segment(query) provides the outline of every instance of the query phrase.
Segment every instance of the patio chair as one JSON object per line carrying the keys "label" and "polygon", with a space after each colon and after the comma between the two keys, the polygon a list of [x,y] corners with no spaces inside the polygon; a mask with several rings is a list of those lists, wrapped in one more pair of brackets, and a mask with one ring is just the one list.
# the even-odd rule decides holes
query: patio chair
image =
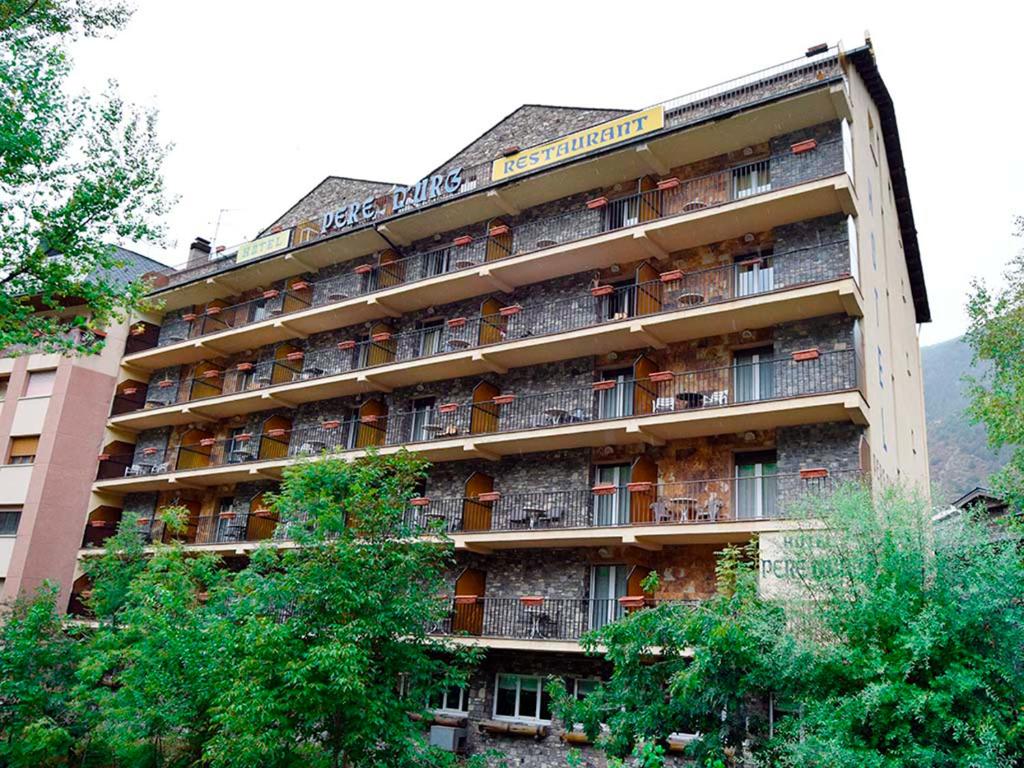
{"label": "patio chair", "polygon": [[721,406],[728,405],[728,390],[718,390],[703,396],[703,404],[705,407],[716,406]]}

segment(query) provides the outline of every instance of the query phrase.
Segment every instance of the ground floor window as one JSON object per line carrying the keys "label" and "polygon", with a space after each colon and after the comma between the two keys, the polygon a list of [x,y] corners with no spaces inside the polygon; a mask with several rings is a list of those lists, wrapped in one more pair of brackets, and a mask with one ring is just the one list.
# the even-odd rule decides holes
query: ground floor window
{"label": "ground floor window", "polygon": [[494,718],[499,719],[523,720],[547,722],[551,721],[550,697],[545,688],[543,677],[498,673],[496,681],[496,690],[494,700]]}
{"label": "ground floor window", "polygon": [[427,708],[439,712],[448,712],[464,714],[468,712],[468,690],[464,687],[450,687],[443,690],[436,692],[428,697]]}

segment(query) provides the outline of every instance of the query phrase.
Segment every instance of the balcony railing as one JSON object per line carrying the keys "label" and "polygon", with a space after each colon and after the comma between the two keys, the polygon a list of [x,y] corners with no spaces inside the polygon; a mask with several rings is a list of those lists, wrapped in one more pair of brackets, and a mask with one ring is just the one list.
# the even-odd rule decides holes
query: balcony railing
{"label": "balcony railing", "polygon": [[846,259],[841,262],[846,269],[837,270],[827,254],[848,249],[847,240],[836,240],[809,247],[747,259],[741,262],[685,273],[665,273],[663,277],[619,287],[609,286],[554,302],[517,304],[502,308],[499,312],[472,318],[454,318],[405,332],[376,334],[372,337],[344,342],[333,348],[308,351],[297,361],[277,360],[240,364],[244,371],[236,368],[179,381],[166,380],[168,395],[162,395],[159,382],[147,396],[146,403],[115,396],[113,416],[147,407],[163,406],[324,377],[523,339],[550,335],[645,316],[652,316],[776,292],[849,274]]}
{"label": "balcony railing", "polygon": [[[469,242],[459,245],[448,243],[420,253],[383,262],[362,261],[346,274],[309,283],[308,294],[285,291],[269,291],[274,297],[253,299],[236,305],[211,308],[215,315],[203,314],[192,320],[171,320],[160,344],[169,344],[305,309],[311,306],[323,306],[394,287],[476,267],[494,262],[665,218],[697,212],[835,174],[843,170],[839,139],[820,143],[814,151],[796,155],[789,152],[680,182],[678,186],[635,193],[602,203],[600,198],[577,210],[526,220],[497,236],[485,228],[477,232]],[[788,166],[782,179],[772,180],[772,168],[783,161]],[[817,154],[830,151],[833,163],[823,165]]]}
{"label": "balcony railing", "polygon": [[[747,107],[843,77],[837,48],[833,47],[816,54],[788,61],[704,88],[661,103],[665,110],[665,131],[671,131],[696,123],[718,113],[742,107]],[[161,273],[167,277],[168,285],[176,285],[204,276],[228,270],[236,265],[235,254],[229,250],[211,257],[210,261],[184,264]],[[458,191],[441,195],[438,202],[490,187],[499,182],[491,179],[492,161],[486,161],[463,170],[463,186]],[[304,229],[303,243],[325,238],[336,233],[321,234]],[[385,223],[389,218],[405,215],[406,211],[394,213],[389,210],[388,215],[374,223]],[[297,239],[293,234],[291,242],[297,245]]]}
{"label": "balcony railing", "polygon": [[276,429],[263,434],[223,439],[206,439],[161,452],[148,449],[148,456],[111,456],[99,464],[99,480],[117,476],[133,476],[191,470],[375,446],[410,444],[479,435],[571,426],[577,424],[714,408],[856,389],[861,381],[855,349],[837,351],[787,356],[783,358],[683,372],[663,371],[644,378],[597,381],[588,386],[524,395],[509,393],[478,401],[456,401],[389,413],[382,403],[376,410],[299,429]]}
{"label": "balcony railing", "polygon": [[538,598],[467,596],[452,598],[448,617],[432,628],[432,634],[534,640],[577,640],[588,631],[595,630],[622,618],[631,611],[659,603],[669,602],[681,605],[697,605],[696,601],[644,599],[643,606],[633,607],[615,598]]}

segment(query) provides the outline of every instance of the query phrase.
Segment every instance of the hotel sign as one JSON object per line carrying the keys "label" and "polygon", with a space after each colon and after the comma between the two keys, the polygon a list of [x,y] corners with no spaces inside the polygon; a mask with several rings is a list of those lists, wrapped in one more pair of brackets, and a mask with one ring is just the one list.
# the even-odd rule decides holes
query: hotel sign
{"label": "hotel sign", "polygon": [[235,262],[239,263],[287,248],[290,242],[291,230],[285,230],[240,245],[236,254]]}
{"label": "hotel sign", "polygon": [[835,546],[826,530],[797,530],[781,532],[766,532],[759,535],[758,572],[760,597],[767,599],[783,599],[806,598],[808,588],[822,578],[830,575],[832,564],[830,554]]}
{"label": "hotel sign", "polygon": [[497,181],[560,162],[566,159],[589,153],[662,129],[664,125],[664,107],[658,106],[643,111],[630,114],[559,138],[553,141],[523,150],[514,155],[496,160],[492,164],[491,181]]}

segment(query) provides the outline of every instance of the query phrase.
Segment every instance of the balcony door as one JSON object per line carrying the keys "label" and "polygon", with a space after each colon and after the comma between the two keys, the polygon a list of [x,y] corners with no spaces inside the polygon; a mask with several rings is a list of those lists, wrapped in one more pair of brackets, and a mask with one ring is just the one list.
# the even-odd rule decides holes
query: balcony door
{"label": "balcony door", "polygon": [[735,264],[735,288],[737,297],[754,295],[774,290],[774,264],[771,251],[766,252],[752,256],[739,257]]}
{"label": "balcony door", "polygon": [[485,434],[497,432],[498,426],[499,406],[493,402],[493,398],[500,393],[500,388],[488,382],[481,382],[474,387],[472,395],[471,434]]}
{"label": "balcony door", "polygon": [[506,336],[508,321],[507,317],[501,315],[500,310],[506,305],[494,298],[488,298],[481,304],[481,319],[478,338],[480,346],[503,342]]}
{"label": "balcony door", "polygon": [[266,419],[263,424],[263,433],[260,438],[258,457],[261,460],[283,459],[287,456],[292,422],[287,416],[275,415]]}
{"label": "balcony door", "polygon": [[612,388],[598,390],[598,419],[609,419],[633,415],[634,395],[633,368],[603,371],[601,375],[601,381],[611,381],[615,383]]}
{"label": "balcony door", "polygon": [[269,384],[275,385],[289,382],[297,378],[302,365],[301,361],[294,363],[287,359],[287,355],[302,351],[297,347],[290,344],[281,344],[274,350],[274,362]]}
{"label": "balcony door", "polygon": [[474,531],[489,530],[491,526],[493,502],[487,501],[480,501],[478,497],[482,494],[489,493],[494,490],[494,481],[491,476],[475,471],[466,481],[462,512],[462,531]]}
{"label": "balcony door", "polygon": [[486,583],[486,573],[480,569],[466,568],[457,578],[455,584],[455,598],[477,597],[481,599],[473,602],[465,602],[455,601],[452,619],[452,632],[463,632],[478,636],[482,634],[484,604],[482,600],[485,593]]}
{"label": "balcony door", "polygon": [[636,315],[645,315],[655,313],[662,309],[662,283],[659,278],[659,272],[649,262],[645,262],[637,268],[635,273],[636,291]]}
{"label": "balcony door", "polygon": [[611,494],[594,495],[594,516],[593,525],[600,526],[627,525],[630,521],[630,504],[629,495],[625,487],[630,480],[631,468],[629,464],[598,465],[595,469],[595,485],[612,485],[617,489]]}
{"label": "balcony door", "polygon": [[410,441],[414,442],[427,440],[437,435],[436,397],[417,398],[413,402],[412,417],[410,433]]}
{"label": "balcony door", "polygon": [[656,487],[658,471],[657,464],[651,459],[646,456],[639,456],[630,467],[630,483],[651,483],[650,490],[637,490],[629,493],[629,522],[636,523],[648,523],[653,521],[653,514],[652,507],[657,495]]}
{"label": "balcony door", "polygon": [[625,565],[598,565],[591,568],[590,611],[590,630],[598,629],[622,617],[622,607],[617,598],[627,596],[630,567]]}
{"label": "balcony door", "polygon": [[396,355],[397,343],[393,335],[394,329],[386,323],[377,323],[371,329],[367,355],[365,361],[365,366],[375,366],[393,362]]}
{"label": "balcony door", "polygon": [[385,441],[386,431],[387,409],[384,403],[376,399],[371,399],[362,404],[359,409],[359,424],[355,447],[360,448],[383,445]]}
{"label": "balcony door", "polygon": [[733,357],[734,401],[739,402],[749,402],[772,398],[775,394],[773,356],[773,348],[769,346],[749,350],[737,351]]}
{"label": "balcony door", "polygon": [[[489,235],[487,240],[485,260],[489,262],[509,256],[512,250],[513,235],[510,228],[509,231],[496,235]],[[492,219],[488,224],[489,231],[499,230],[503,227],[508,227],[502,219]]]}
{"label": "balcony door", "polygon": [[212,445],[202,445],[201,441],[208,440],[214,437],[213,433],[197,429],[189,429],[182,434],[175,470],[187,470],[203,468],[210,465],[212,449]]}
{"label": "balcony door", "polygon": [[777,516],[778,489],[777,476],[777,457],[774,450],[754,453],[737,454],[735,460],[735,507],[737,519],[754,519],[771,518]]}

